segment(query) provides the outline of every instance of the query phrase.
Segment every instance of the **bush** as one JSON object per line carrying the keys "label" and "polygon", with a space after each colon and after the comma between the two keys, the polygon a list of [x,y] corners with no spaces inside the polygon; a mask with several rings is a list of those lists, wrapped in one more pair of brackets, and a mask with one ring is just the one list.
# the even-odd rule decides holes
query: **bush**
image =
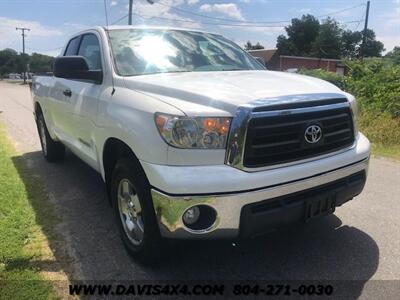
{"label": "bush", "polygon": [[319,78],[327,81],[337,86],[341,89],[345,90],[346,88],[346,81],[345,77],[331,72],[320,69],[316,69],[310,70],[306,69],[302,69],[298,72],[301,74]]}
{"label": "bush", "polygon": [[391,117],[388,113],[385,113],[378,115],[375,113],[365,111],[360,114],[359,121],[359,125],[360,131],[364,133],[370,140],[373,143],[390,146],[395,145],[400,145],[400,118],[395,118]]}
{"label": "bush", "polygon": [[349,75],[346,80],[346,90],[357,97],[362,111],[381,113],[387,113],[396,118],[400,117],[400,66],[391,65],[386,63],[381,59],[377,60],[370,60],[363,63],[357,62],[349,62],[347,63],[350,69]]}
{"label": "bush", "polygon": [[388,113],[393,117],[400,117],[400,66],[393,64],[389,60],[377,59],[371,59],[363,62],[359,61],[347,61],[346,64],[349,69],[349,73],[346,77],[320,69],[312,70],[300,70],[301,74],[312,76],[325,80],[334,84],[340,88],[352,94],[358,99],[361,110],[369,112],[372,111],[379,114],[384,113]]}
{"label": "bush", "polygon": [[391,60],[377,59],[371,59],[363,61],[347,61],[346,64],[350,70],[348,76],[341,76],[321,69],[315,70],[301,70],[300,73],[316,77],[330,82],[336,85],[340,88],[354,95],[358,101],[361,113],[359,123],[361,131],[366,134],[371,141],[383,145],[400,145],[400,66],[395,64]]}

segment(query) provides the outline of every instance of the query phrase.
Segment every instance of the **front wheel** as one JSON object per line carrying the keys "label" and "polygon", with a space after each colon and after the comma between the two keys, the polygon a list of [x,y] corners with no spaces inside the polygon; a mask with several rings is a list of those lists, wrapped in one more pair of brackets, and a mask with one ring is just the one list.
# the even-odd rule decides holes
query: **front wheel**
{"label": "front wheel", "polygon": [[47,161],[52,162],[58,161],[63,159],[65,155],[65,149],[64,145],[59,142],[53,140],[49,133],[42,113],[39,113],[37,119],[37,127],[39,135],[43,155]]}
{"label": "front wheel", "polygon": [[145,175],[138,162],[131,159],[125,158],[118,161],[114,169],[111,184],[111,197],[116,219],[124,245],[130,254],[136,259],[144,263],[152,263],[161,255],[161,240],[153,206],[150,190],[150,186]]}

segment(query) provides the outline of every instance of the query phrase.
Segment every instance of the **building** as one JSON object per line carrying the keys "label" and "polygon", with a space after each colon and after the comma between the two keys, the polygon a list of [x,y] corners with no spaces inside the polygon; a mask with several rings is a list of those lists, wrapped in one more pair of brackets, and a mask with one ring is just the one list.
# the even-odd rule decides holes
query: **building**
{"label": "building", "polygon": [[345,69],[346,67],[341,60],[337,59],[330,59],[310,57],[287,56],[281,55],[279,58],[279,70],[285,71],[291,69],[302,69],[300,68],[309,69],[321,69],[339,74],[344,75],[346,70]]}
{"label": "building", "polygon": [[260,49],[258,50],[250,50],[248,51],[252,56],[261,58],[264,62],[267,68],[271,70],[279,70],[279,55],[277,49]]}
{"label": "building", "polygon": [[307,69],[321,69],[343,75],[346,73],[346,66],[341,60],[337,59],[331,59],[311,57],[290,56],[282,55],[278,55],[277,49],[263,49],[259,50],[250,50],[249,53],[253,56],[262,58],[265,62],[266,67],[271,70],[284,71],[295,71],[302,68]]}

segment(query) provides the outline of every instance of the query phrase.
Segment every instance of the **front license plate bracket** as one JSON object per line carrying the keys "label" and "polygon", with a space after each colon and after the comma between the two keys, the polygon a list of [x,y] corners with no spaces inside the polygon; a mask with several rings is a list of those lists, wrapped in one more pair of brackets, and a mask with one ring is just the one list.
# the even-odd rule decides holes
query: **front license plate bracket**
{"label": "front license plate bracket", "polygon": [[315,218],[331,214],[335,211],[336,203],[336,196],[337,195],[333,194],[332,195],[315,197],[310,199],[305,202],[305,221],[307,222]]}

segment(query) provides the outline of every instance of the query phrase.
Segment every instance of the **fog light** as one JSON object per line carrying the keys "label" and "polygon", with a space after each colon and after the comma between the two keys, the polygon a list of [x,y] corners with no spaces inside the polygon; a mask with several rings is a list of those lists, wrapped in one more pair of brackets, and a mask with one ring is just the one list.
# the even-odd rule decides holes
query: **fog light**
{"label": "fog light", "polygon": [[193,207],[192,207],[187,210],[186,211],[183,216],[183,220],[186,225],[190,225],[193,224],[198,221],[200,215],[200,211],[199,207],[195,206]]}

